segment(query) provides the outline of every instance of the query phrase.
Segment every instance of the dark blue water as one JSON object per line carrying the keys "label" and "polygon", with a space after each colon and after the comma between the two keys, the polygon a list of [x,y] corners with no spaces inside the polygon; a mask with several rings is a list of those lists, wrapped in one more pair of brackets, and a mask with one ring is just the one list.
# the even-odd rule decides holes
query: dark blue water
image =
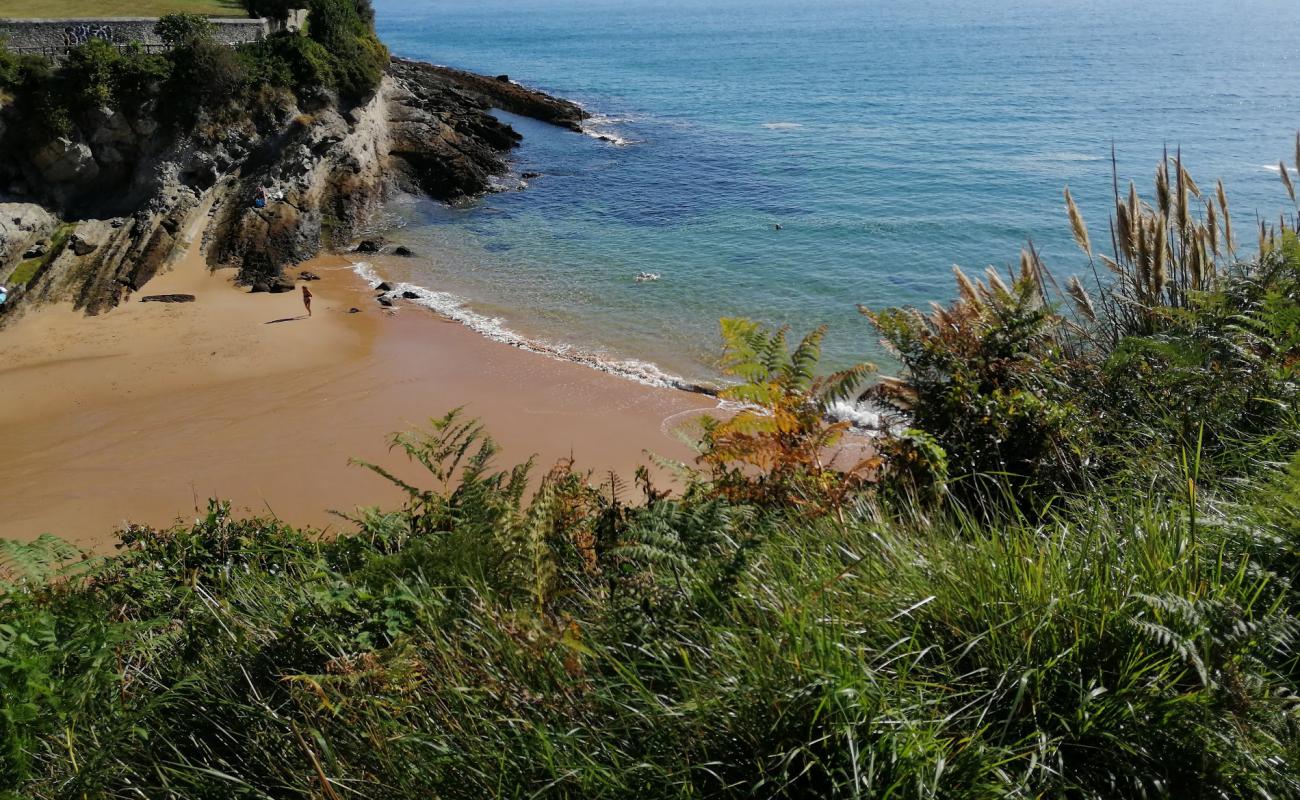
{"label": "dark blue water", "polygon": [[[1248,234],[1257,210],[1274,219],[1287,200],[1272,164],[1293,157],[1300,117],[1295,0],[1122,0],[994,0],[918,3],[899,0],[723,1],[376,0],[379,33],[395,53],[511,78],[579,101],[598,116],[593,128],[626,142],[620,145],[511,118],[527,138],[516,154],[516,170],[542,172],[525,190],[499,193],[466,210],[408,203],[395,209],[410,224],[396,235],[423,254],[416,263],[381,265],[521,334],[612,358],[642,360],[695,379],[713,374],[719,316],[740,314],[801,329],[828,323],[828,361],[886,360],[856,305],[924,304],[953,296],[952,264],[974,269],[1012,263],[1029,237],[1061,274],[1082,269],[1063,210],[1062,190],[1068,183],[1099,241],[1106,241],[1113,142],[1122,180],[1132,176],[1145,193],[1163,147],[1179,148],[1203,188],[1225,179],[1239,236]],[[641,270],[662,275],[657,283],[634,282]]]}

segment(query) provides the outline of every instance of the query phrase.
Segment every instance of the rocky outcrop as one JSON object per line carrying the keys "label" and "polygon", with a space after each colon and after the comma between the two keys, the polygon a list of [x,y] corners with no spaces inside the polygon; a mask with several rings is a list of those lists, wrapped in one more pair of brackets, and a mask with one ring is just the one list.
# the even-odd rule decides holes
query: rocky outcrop
{"label": "rocky outcrop", "polygon": [[46,251],[42,244],[53,231],[56,224],[55,218],[39,205],[24,203],[0,203],[0,280],[7,274],[3,266],[25,258],[39,257]]}
{"label": "rocky outcrop", "polygon": [[[392,191],[418,192],[452,203],[492,190],[491,178],[508,170],[507,155],[520,135],[488,112],[495,106],[577,130],[584,113],[578,106],[499,79],[394,58],[378,92],[367,102],[345,110],[330,96],[311,97],[301,109],[287,92],[255,113],[182,131],[161,123],[151,101],[129,114],[106,108],[90,110],[68,134],[33,147],[0,146],[0,195],[34,202],[0,205],[0,277],[17,255],[49,236],[58,218],[82,220],[24,295],[26,301],[69,299],[91,314],[111,307],[152,278],[175,253],[183,232],[204,197],[212,197],[212,218],[204,238],[209,265],[237,267],[243,283],[270,291],[282,289],[281,270],[328,248],[340,248],[352,241]],[[0,109],[0,134],[14,126]],[[258,207],[259,187],[267,201]]]}
{"label": "rocky outcrop", "polygon": [[429,83],[435,76],[460,93],[474,99],[482,110],[493,107],[581,132],[581,122],[589,116],[579,105],[514,83],[505,75],[490,77],[451,68],[402,59],[393,58],[389,74],[417,76],[420,83]]}

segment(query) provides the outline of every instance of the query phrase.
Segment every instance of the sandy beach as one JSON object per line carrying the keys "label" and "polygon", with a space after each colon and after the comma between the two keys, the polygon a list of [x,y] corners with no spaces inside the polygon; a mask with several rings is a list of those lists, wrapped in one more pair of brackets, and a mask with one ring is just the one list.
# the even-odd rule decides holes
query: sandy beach
{"label": "sandy beach", "polygon": [[[194,244],[173,267],[112,312],[90,318],[65,306],[30,309],[0,332],[0,481],[3,491],[0,537],[27,539],[48,531],[90,548],[110,549],[116,528],[127,521],[159,525],[193,517],[210,496],[230,499],[239,510],[333,530],[347,526],[331,510],[350,512],[362,505],[398,506],[400,495],[377,476],[347,462],[353,457],[379,462],[415,479],[401,454],[387,452],[386,434],[415,427],[458,406],[483,421],[502,446],[502,467],[536,455],[540,469],[571,455],[581,468],[630,476],[647,451],[686,460],[692,454],[671,431],[716,403],[707,397],[669,389],[658,389],[492,341],[416,306],[385,312],[345,258],[330,255],[300,266],[322,277],[309,285],[315,297],[313,315],[307,319],[299,293],[253,294],[233,284],[234,271],[209,272]],[[194,293],[196,303],[139,302],[144,295]],[[189,238],[197,242],[206,216],[199,214]]]}

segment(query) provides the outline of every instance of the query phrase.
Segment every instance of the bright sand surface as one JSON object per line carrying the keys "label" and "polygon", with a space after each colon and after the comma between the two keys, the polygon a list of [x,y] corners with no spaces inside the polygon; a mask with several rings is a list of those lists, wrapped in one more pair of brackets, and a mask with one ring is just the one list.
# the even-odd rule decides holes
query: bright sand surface
{"label": "bright sand surface", "polygon": [[[91,318],[64,306],[30,310],[0,332],[0,538],[30,538],[48,531],[90,548],[109,550],[117,527],[127,521],[161,525],[194,517],[210,497],[228,498],[242,511],[274,515],[295,524],[344,529],[349,525],[328,512],[370,505],[399,506],[401,495],[379,477],[347,462],[352,457],[378,462],[429,487],[433,480],[408,467],[404,454],[387,451],[386,434],[413,427],[458,406],[483,421],[503,448],[496,463],[503,468],[537,454],[539,472],[571,454],[581,469],[614,470],[629,480],[637,465],[650,462],[645,451],[683,460],[692,454],[671,432],[716,404],[707,396],[651,387],[489,340],[416,306],[385,313],[345,258],[324,257],[304,266],[322,277],[309,285],[315,297],[312,318],[306,318],[300,293],[250,294],[232,284],[233,271],[208,272],[195,245],[175,265],[116,310]],[[143,295],[194,293],[196,303],[139,303]]]}

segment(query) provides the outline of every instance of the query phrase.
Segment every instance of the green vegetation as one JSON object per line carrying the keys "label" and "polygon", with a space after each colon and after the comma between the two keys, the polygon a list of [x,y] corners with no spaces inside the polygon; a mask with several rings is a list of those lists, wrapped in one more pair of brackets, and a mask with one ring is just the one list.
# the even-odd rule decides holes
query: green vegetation
{"label": "green vegetation", "polygon": [[44,255],[20,262],[5,282],[12,286],[25,287],[50,263],[62,252],[71,234],[75,229],[75,224],[61,223],[51,237],[49,246]]}
{"label": "green vegetation", "polygon": [[312,110],[332,100],[326,91],[332,90],[345,106],[368,98],[378,88],[389,54],[373,33],[370,0],[310,0],[311,22],[308,32],[276,34],[263,41],[230,48],[213,40],[211,23],[199,15],[180,13],[161,16],[155,30],[172,49],[161,55],[93,40],[70,50],[66,61],[57,68],[41,57],[0,52],[0,95],[10,95],[22,122],[11,135],[23,137],[29,146],[38,146],[53,136],[66,135],[83,122],[93,130],[98,109],[109,106],[130,118],[151,114],[171,124],[202,132],[203,122],[228,123],[250,117],[259,125],[275,126],[294,104]]}
{"label": "green vegetation", "polygon": [[824,448],[844,432],[823,413],[866,375],[866,366],[818,379],[818,331],[789,348],[786,332],[724,320],[725,366],[740,382],[727,393],[754,408],[704,427],[697,465],[677,465],[685,488],[670,496],[641,472],[634,487],[556,464],[526,498],[531,463],[498,470],[492,441],[457,411],[391,443],[429,474],[419,483],[364,463],[406,493],[402,509],[358,511],[351,532],[329,540],[270,519],[236,520],[220,502],[192,526],[124,529],[118,556],[86,559],[55,538],[0,545],[0,783],[19,797],[901,797],[1300,797],[1300,592],[1300,403],[1300,242],[1291,226],[1262,231],[1259,252],[1238,260],[1223,195],[1207,202],[1178,160],[1161,165],[1153,202],[1116,197],[1114,252],[1095,254],[1080,212],[1069,203],[1080,248],[1111,276],[1088,292],[1077,280],[1058,285],[1031,251],[1009,276],[959,277],[960,299],[927,315],[904,309],[868,312],[908,370],[869,392],[910,411],[910,429],[882,440],[879,458],[846,470],[823,464]]}
{"label": "green vegetation", "polygon": [[208,16],[247,16],[244,6],[237,0],[6,0],[0,17],[20,19],[50,18],[55,19],[97,19],[105,17],[153,17],[176,13],[184,13]]}

